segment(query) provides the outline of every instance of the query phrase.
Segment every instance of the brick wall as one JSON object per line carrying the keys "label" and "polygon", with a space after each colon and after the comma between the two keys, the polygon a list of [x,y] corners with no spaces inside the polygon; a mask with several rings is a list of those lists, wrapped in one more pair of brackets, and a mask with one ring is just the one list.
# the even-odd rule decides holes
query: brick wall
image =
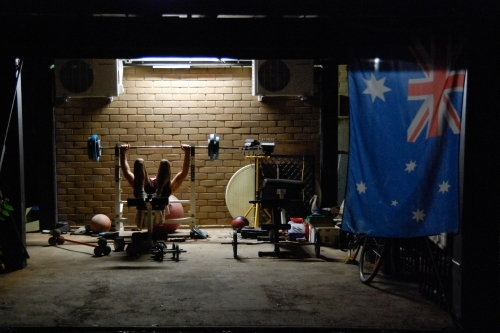
{"label": "brick wall", "polygon": [[[295,97],[280,97],[266,98],[261,102],[251,94],[251,68],[171,69],[154,69],[150,67],[125,67],[123,81],[125,92],[111,102],[97,98],[73,98],[56,106],[56,129],[58,212],[59,220],[75,225],[87,225],[92,216],[99,213],[114,217],[114,163],[114,149],[104,149],[100,162],[90,161],[87,156],[87,139],[93,132],[100,136],[102,146],[113,148],[117,142],[128,142],[132,145],[179,145],[183,142],[206,146],[209,133],[216,133],[220,138],[220,146],[243,147],[246,138],[262,139],[273,138],[276,143],[275,154],[306,154],[319,156],[319,102],[317,97],[302,101]],[[232,219],[225,204],[225,191],[227,183],[236,171],[252,162],[239,150],[220,150],[219,160],[210,161],[206,151],[198,149],[196,156],[196,216],[198,225],[229,225]],[[129,156],[130,162],[141,156],[146,160],[149,174],[155,174],[160,158],[171,160],[173,173],[179,172],[182,164],[180,149],[148,149],[131,149]],[[189,199],[189,176],[183,185],[175,194],[180,199]],[[132,196],[132,189],[122,180],[122,200]],[[135,209],[124,208],[124,216],[132,220]],[[126,227],[134,223],[125,222]]]}

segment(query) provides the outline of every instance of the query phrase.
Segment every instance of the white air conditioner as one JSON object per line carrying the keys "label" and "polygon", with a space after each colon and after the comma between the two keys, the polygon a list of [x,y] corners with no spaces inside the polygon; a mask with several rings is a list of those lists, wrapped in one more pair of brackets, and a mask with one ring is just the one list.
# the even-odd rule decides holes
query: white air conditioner
{"label": "white air conditioner", "polygon": [[274,59],[272,60],[253,60],[252,65],[252,95],[259,96],[259,100],[263,96],[296,96],[305,97],[313,95],[314,84],[313,80],[314,76],[314,60],[284,60]]}
{"label": "white air conditioner", "polygon": [[55,66],[56,97],[108,97],[119,96],[123,91],[122,79],[123,75],[123,64],[121,60],[113,59],[55,59]]}

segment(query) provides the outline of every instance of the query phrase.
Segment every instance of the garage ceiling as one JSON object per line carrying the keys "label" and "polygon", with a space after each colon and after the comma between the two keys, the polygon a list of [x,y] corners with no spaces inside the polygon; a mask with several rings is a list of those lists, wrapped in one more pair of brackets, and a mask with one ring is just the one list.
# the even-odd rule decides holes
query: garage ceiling
{"label": "garage ceiling", "polygon": [[162,17],[217,18],[286,17],[290,18],[339,17],[357,17],[361,16],[374,17],[406,16],[445,17],[453,15],[459,15],[465,12],[465,6],[461,1],[397,0],[264,0],[142,0],[122,0],[118,1],[108,0],[51,0],[50,2],[33,0],[3,0],[3,12],[16,13],[22,15],[81,16],[92,15],[134,17],[139,16]]}
{"label": "garage ceiling", "polygon": [[253,59],[266,58],[325,58],[344,59],[347,45],[354,40],[358,41],[377,42],[396,39],[408,33],[467,29],[469,14],[475,11],[458,1],[406,0],[251,0],[71,0],[53,0],[49,2],[36,0],[3,0],[0,6],[0,30],[8,32],[0,35],[0,49],[5,56],[50,56],[62,58],[78,57],[103,58],[107,57],[136,58],[151,56],[215,56],[221,58]]}

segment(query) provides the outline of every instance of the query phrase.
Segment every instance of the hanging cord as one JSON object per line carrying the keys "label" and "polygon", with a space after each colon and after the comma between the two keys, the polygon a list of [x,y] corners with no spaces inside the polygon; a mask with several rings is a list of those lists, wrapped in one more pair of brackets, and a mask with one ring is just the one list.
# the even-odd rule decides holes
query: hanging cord
{"label": "hanging cord", "polygon": [[[22,70],[23,62],[24,61],[20,60],[17,66],[16,80],[13,98],[10,111],[9,118],[7,123],[7,127],[5,133],[5,137],[3,142],[1,155],[0,160],[0,173],[2,168],[5,153],[6,149],[6,143],[10,125],[11,120],[14,106],[16,100],[17,94],[17,87],[19,80],[20,75]],[[0,190],[0,194],[1,196],[1,192]]]}
{"label": "hanging cord", "polygon": [[[305,166],[305,155],[303,155],[302,158],[302,164],[301,177],[301,181],[304,182]],[[302,200],[304,203],[305,199],[305,186],[302,190]]]}
{"label": "hanging cord", "polygon": [[452,305],[448,296],[447,295],[447,291],[445,290],[435,261],[432,250],[429,243],[430,242],[429,238],[425,237],[425,242],[429,251],[429,253],[434,270],[436,273],[437,279],[440,287],[443,293],[444,299],[448,308],[449,313],[451,317],[453,324],[458,328],[462,330],[465,328],[460,324],[455,315],[452,308]]}

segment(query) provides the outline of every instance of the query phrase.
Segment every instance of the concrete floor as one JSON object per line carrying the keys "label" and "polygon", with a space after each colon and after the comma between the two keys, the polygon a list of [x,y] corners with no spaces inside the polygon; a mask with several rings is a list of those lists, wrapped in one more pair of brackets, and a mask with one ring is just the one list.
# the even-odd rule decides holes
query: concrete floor
{"label": "concrete floor", "polygon": [[[49,234],[27,233],[27,250],[31,257],[25,269],[0,275],[0,327],[20,330],[40,327],[66,331],[88,329],[110,332],[129,331],[193,330],[225,332],[251,328],[254,333],[272,328],[277,331],[281,329],[310,331],[326,329],[330,332],[365,331],[436,331],[451,330],[453,326],[449,314],[419,294],[418,285],[389,278],[380,273],[369,287],[359,282],[357,266],[343,263],[345,252],[328,247],[321,247],[322,258],[315,258],[313,244],[286,243],[282,246],[295,250],[298,256],[285,258],[259,257],[257,252],[272,250],[273,246],[269,243],[238,246],[239,259],[234,259],[231,244],[232,230],[228,228],[202,229],[210,238],[175,243],[188,252],[181,254],[177,263],[168,254],[163,262],[154,261],[148,253],[133,259],[124,252],[111,252],[108,256],[94,257],[92,247],[67,242],[57,247],[48,245]],[[67,238],[85,242],[97,242],[97,238],[83,235],[63,235]],[[254,239],[239,241],[257,243]],[[180,237],[187,231],[179,230]]]}

